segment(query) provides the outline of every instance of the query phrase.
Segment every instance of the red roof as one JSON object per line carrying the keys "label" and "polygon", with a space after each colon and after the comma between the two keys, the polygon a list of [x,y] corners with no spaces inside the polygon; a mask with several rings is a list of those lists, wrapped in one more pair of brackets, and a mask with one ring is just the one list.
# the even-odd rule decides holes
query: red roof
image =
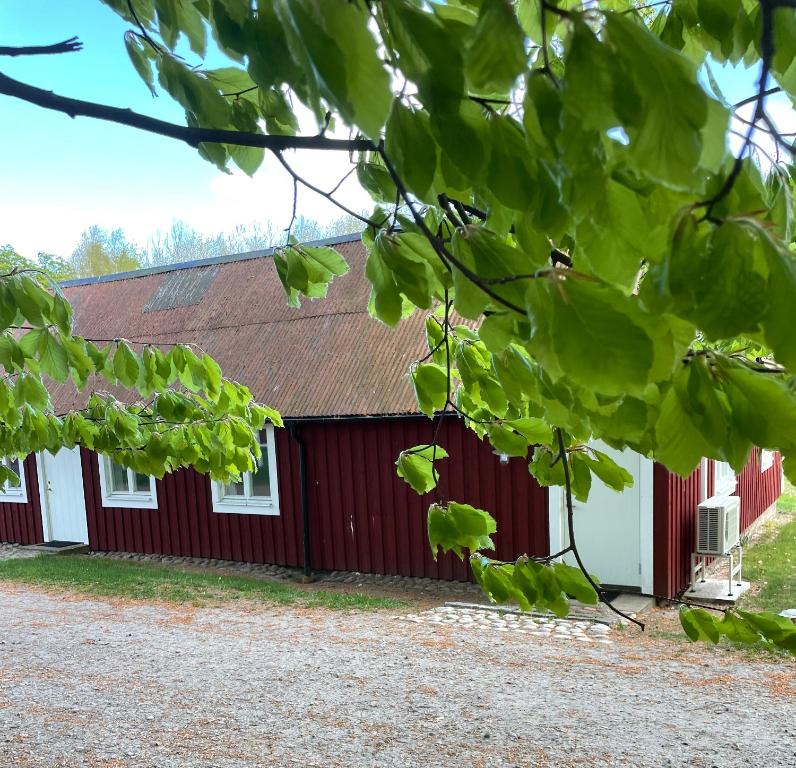
{"label": "red roof", "polygon": [[[418,313],[392,330],[367,314],[369,286],[364,276],[365,251],[356,235],[345,241],[335,240],[335,246],[350,264],[349,274],[334,279],[326,299],[303,300],[301,309],[289,308],[269,251],[92,279],[68,281],[63,290],[75,309],[75,333],[91,339],[112,339],[117,337],[160,344],[193,342],[216,359],[226,375],[247,385],[257,400],[279,410],[285,418],[417,413],[417,407],[407,374],[410,364],[424,353],[423,317]],[[62,386],[52,391],[56,412],[61,413],[84,401],[71,387]]]}

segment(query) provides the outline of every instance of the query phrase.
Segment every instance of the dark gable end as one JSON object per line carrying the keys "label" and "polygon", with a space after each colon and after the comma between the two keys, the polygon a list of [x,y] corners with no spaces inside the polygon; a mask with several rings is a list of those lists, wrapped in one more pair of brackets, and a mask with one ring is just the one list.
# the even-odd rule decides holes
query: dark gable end
{"label": "dark gable end", "polygon": [[[417,408],[408,376],[409,365],[424,354],[423,314],[417,313],[393,330],[371,318],[366,310],[370,288],[364,276],[365,253],[358,236],[334,239],[333,243],[350,264],[350,273],[333,281],[326,299],[304,300],[299,310],[288,306],[269,251],[64,283],[64,292],[75,308],[75,332],[91,339],[125,338],[135,342],[193,343],[217,359],[226,375],[247,385],[259,401],[276,408],[287,418],[370,416],[416,413]],[[53,387],[55,411],[59,414],[81,403],[71,386]]]}

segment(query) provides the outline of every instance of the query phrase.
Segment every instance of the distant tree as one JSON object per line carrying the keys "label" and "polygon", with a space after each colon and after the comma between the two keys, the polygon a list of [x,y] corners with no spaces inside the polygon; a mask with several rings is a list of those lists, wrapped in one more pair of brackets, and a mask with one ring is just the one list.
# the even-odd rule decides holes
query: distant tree
{"label": "distant tree", "polygon": [[[277,228],[269,221],[247,225],[240,224],[230,231],[211,236],[203,234],[184,221],[175,220],[167,232],[159,232],[151,239],[141,261],[153,265],[163,265],[246,252],[282,245],[287,241],[287,231]],[[345,215],[326,223],[303,216],[298,216],[289,232],[300,241],[309,241],[359,232],[362,224],[353,216]]]}
{"label": "distant tree", "polygon": [[35,269],[37,265],[18,253],[10,244],[0,245],[0,269],[4,274],[14,270],[29,269]]}
{"label": "distant tree", "polygon": [[58,280],[64,280],[76,277],[75,272],[71,264],[67,260],[53,254],[42,252],[37,253],[37,261],[40,267]]}
{"label": "distant tree", "polygon": [[20,254],[9,244],[0,246],[0,269],[4,274],[15,270],[41,269],[57,280],[63,280],[75,276],[70,264],[60,257],[51,254],[39,252],[35,262]]}
{"label": "distant tree", "polygon": [[94,225],[83,233],[69,260],[74,276],[81,277],[109,274],[134,270],[145,265],[143,254],[134,243],[129,242],[121,229],[108,231]]}

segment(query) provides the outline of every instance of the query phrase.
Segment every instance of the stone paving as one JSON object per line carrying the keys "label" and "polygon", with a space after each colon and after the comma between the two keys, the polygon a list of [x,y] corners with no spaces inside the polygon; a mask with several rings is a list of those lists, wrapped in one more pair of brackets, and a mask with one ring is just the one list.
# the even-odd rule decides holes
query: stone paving
{"label": "stone paving", "polygon": [[610,637],[611,630],[606,624],[593,621],[560,619],[556,618],[516,613],[490,608],[465,608],[450,606],[443,606],[418,613],[393,617],[395,621],[423,624],[433,627],[452,627],[468,632],[491,633],[510,633],[516,635],[525,635],[540,639],[609,645],[613,643]]}
{"label": "stone paving", "polygon": [[18,544],[8,543],[0,543],[0,561],[21,558],[35,557],[42,552],[30,550]]}
{"label": "stone paving", "polygon": [[[340,571],[313,572],[313,582],[322,585],[336,585],[358,589],[384,590],[389,593],[403,593],[434,601],[456,601],[472,606],[494,607],[478,586],[473,583],[440,580],[428,578]],[[123,552],[107,552],[91,551],[85,556],[180,567],[208,568],[260,578],[302,581],[302,569],[270,564],[264,564],[208,558]],[[591,606],[571,601],[570,619],[576,619],[614,624],[620,621],[619,617],[602,604]],[[41,549],[34,549],[16,544],[0,543],[0,561],[20,557],[31,557],[44,554]],[[512,607],[493,609],[511,615]]]}

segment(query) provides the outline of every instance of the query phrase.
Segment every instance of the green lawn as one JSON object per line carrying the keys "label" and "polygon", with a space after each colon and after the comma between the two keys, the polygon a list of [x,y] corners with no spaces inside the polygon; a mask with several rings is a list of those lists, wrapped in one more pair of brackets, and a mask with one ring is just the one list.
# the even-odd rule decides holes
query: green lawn
{"label": "green lawn", "polygon": [[405,601],[362,594],[304,588],[280,582],[249,577],[188,570],[179,568],[73,555],[43,555],[34,558],[12,559],[0,563],[0,580],[68,590],[91,596],[106,596],[202,605],[245,599],[280,605],[368,610],[405,608]]}
{"label": "green lawn", "polygon": [[789,517],[789,522],[774,532],[764,535],[760,541],[744,553],[743,578],[752,582],[760,590],[741,599],[741,608],[778,612],[787,608],[796,608],[796,491],[787,483],[783,495],[778,503],[778,509]]}

